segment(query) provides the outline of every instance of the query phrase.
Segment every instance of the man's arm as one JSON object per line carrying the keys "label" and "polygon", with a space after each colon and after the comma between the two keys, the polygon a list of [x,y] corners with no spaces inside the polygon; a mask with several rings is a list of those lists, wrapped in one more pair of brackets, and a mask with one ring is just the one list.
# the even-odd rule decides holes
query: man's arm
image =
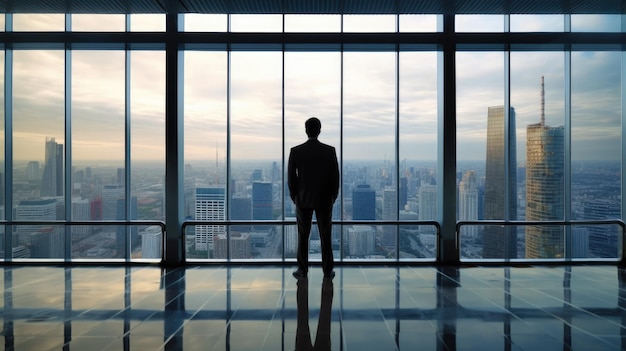
{"label": "man's arm", "polygon": [[333,158],[331,169],[332,184],[333,196],[333,202],[335,201],[338,196],[339,189],[340,183],[340,176],[338,166],[338,162],[336,152],[334,146],[332,150]]}
{"label": "man's arm", "polygon": [[288,161],[287,173],[288,181],[288,186],[290,194],[290,197],[295,204],[295,198],[297,191],[297,171],[295,167],[294,153],[293,149],[291,149]]}

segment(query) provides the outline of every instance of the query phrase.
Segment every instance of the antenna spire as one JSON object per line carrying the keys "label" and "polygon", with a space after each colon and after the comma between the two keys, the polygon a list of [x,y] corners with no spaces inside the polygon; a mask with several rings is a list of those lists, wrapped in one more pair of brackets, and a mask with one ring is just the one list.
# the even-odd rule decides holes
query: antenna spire
{"label": "antenna spire", "polygon": [[546,94],[544,85],[543,80],[543,76],[541,76],[541,124],[542,126],[546,125]]}

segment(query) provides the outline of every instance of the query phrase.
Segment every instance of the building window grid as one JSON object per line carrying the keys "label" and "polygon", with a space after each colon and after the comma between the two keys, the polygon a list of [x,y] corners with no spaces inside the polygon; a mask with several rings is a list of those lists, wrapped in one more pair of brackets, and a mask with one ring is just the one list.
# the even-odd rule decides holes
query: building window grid
{"label": "building window grid", "polygon": [[[4,107],[5,113],[5,119],[4,123],[5,131],[5,174],[4,181],[6,206],[4,210],[5,218],[12,218],[12,213],[11,209],[13,205],[11,188],[13,180],[12,164],[13,160],[12,127],[12,85],[13,77],[12,73],[14,44],[21,44],[20,40],[13,40],[4,42],[5,59],[4,63],[5,77],[4,81],[5,101]],[[566,108],[565,173],[566,190],[564,191],[565,203],[565,218],[567,221],[570,217],[571,206],[567,200],[570,199],[569,191],[571,191],[569,175],[571,171],[571,167],[570,136],[570,126],[569,119],[571,110],[570,99],[571,90],[569,84],[571,80],[570,62],[569,60],[572,47],[566,44],[560,50],[564,51],[566,56],[566,85],[565,89],[566,101]],[[67,145],[65,153],[67,160],[71,160],[71,143],[67,142],[71,137],[71,116],[69,111],[71,110],[71,70],[71,55],[73,42],[65,42],[66,62],[66,84],[67,88],[66,93],[66,132],[65,136]],[[130,137],[129,98],[129,71],[130,69],[129,58],[132,51],[130,42],[125,41],[126,63],[126,85],[127,89],[126,96],[126,129],[125,133],[126,137],[125,154],[126,158],[125,162],[126,168],[125,177],[129,180],[130,170]],[[5,253],[5,261],[10,261],[12,241],[10,234],[4,237]],[[71,218],[71,196],[66,196],[70,193],[68,188],[65,195],[66,218]],[[12,32],[12,14],[4,14],[5,20],[5,32]],[[130,210],[129,202],[130,182],[126,181],[126,218],[130,218],[128,213]],[[166,36],[171,36],[171,33],[151,33],[150,36],[161,39],[155,40],[165,42]],[[68,252],[71,245],[70,237],[68,239],[66,233],[66,247],[65,260],[71,260],[71,252]],[[563,15],[565,19],[564,32],[569,32],[571,29],[571,24],[570,15]],[[509,16],[504,15],[505,33],[510,31],[510,25]],[[66,15],[66,31],[71,31],[71,15]],[[399,131],[397,131],[395,138],[395,143],[396,155],[398,155],[399,143]],[[71,162],[66,162],[65,166],[66,176],[66,184],[69,183],[68,178],[68,170],[71,170]],[[126,15],[126,32],[130,31],[130,15]],[[571,245],[570,240],[571,235],[568,227],[566,238],[566,244]],[[46,46],[45,42],[42,44],[27,44],[27,48],[35,48],[39,45]],[[396,62],[396,83],[400,75],[397,59]],[[510,91],[505,94],[506,106],[510,105],[509,97]],[[400,44],[396,44],[395,47],[396,54],[403,50]],[[396,15],[396,32],[399,32],[399,15]],[[126,250],[126,260],[130,262],[130,256],[128,250]],[[399,99],[396,99],[396,115],[398,110]],[[226,45],[227,51],[230,54],[231,49],[229,44]],[[507,77],[510,70],[507,59]],[[343,43],[340,47],[341,53],[344,53]],[[97,48],[100,45],[94,42],[92,46]],[[285,46],[282,42],[282,51],[285,52]],[[504,50],[508,59],[509,48],[508,50]],[[503,42],[502,44],[508,47],[508,42]],[[340,137],[340,143],[343,144],[343,137]],[[399,162],[396,162],[396,171],[399,166]],[[472,34],[479,38],[481,34]],[[343,90],[343,72],[342,74],[342,92]],[[510,89],[507,78],[507,90]],[[473,50],[469,45],[466,50]],[[227,69],[230,73],[230,62]],[[343,248],[343,235],[341,235],[342,245]],[[622,165],[624,162],[624,157],[622,154]],[[622,250],[620,246],[619,252],[621,256]],[[283,17],[283,32],[284,30],[284,15]],[[477,49],[479,49],[480,43],[477,43]],[[230,23],[230,16],[228,16],[228,23]],[[396,127],[400,123],[396,120]],[[396,187],[400,184],[397,180]],[[566,254],[570,250],[566,248]],[[395,258],[399,261],[399,255]],[[396,197],[400,196],[397,191]],[[343,20],[342,22],[342,33],[343,31]],[[283,112],[283,122],[284,120],[284,110]],[[285,259],[283,251],[283,261]],[[538,42],[537,47],[541,46]],[[230,78],[227,84],[230,84]],[[228,158],[230,163],[230,154]],[[230,116],[230,112],[226,115]],[[338,205],[343,206],[343,203]],[[314,45],[312,49],[314,52]],[[341,102],[343,104],[343,98]]]}

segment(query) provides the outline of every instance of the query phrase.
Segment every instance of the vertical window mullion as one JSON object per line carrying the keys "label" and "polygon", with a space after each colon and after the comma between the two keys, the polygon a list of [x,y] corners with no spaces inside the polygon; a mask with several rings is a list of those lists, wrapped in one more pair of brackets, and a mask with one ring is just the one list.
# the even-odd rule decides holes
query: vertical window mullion
{"label": "vertical window mullion", "polygon": [[[3,186],[5,190],[5,198],[4,219],[9,221],[13,220],[12,208],[13,206],[13,193],[12,189],[13,179],[13,126],[12,119],[13,63],[13,50],[11,44],[5,44],[4,84],[4,121],[5,153],[4,157],[5,177]],[[13,244],[12,235],[7,235],[7,233],[12,233],[12,225],[5,226],[4,245],[4,261],[8,262],[12,261],[12,248]],[[12,31],[12,26],[13,18],[12,14],[5,14],[5,30],[8,32]]]}
{"label": "vertical window mullion", "polygon": [[[64,185],[65,221],[72,221],[72,142],[72,125],[71,121],[72,99],[72,60],[71,43],[65,42],[65,93],[65,142],[65,152]],[[72,257],[71,252],[73,225],[68,226],[64,226],[65,250],[65,261],[71,261]],[[71,14],[65,14],[65,28],[66,32],[71,32],[72,28],[72,18]]]}
{"label": "vertical window mullion", "polygon": [[[131,153],[130,149],[131,145],[131,108],[130,93],[131,89],[130,74],[130,58],[131,54],[129,44],[127,41],[125,44],[125,133],[124,160],[125,166],[124,170],[125,216],[124,220],[128,221],[132,220],[131,191],[131,180],[130,176],[131,172]],[[132,245],[131,241],[132,225],[125,225],[125,261],[129,262],[131,258],[131,252]],[[130,14],[125,14],[125,30],[130,32]]]}

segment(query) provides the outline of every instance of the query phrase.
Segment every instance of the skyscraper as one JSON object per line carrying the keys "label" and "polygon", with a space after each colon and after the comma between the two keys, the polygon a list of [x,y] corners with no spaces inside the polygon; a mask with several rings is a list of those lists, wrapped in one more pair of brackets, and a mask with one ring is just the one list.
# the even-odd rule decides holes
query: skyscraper
{"label": "skyscraper", "polygon": [[273,219],[272,187],[272,182],[267,182],[256,181],[252,183],[252,216],[253,220],[269,220]]}
{"label": "skyscraper", "polygon": [[[226,219],[225,187],[196,187],[195,214],[195,219],[199,221],[218,221]],[[225,234],[225,226],[221,225],[198,225],[195,229],[195,240],[196,250],[203,251],[209,251],[213,249],[213,239],[216,235]]]}
{"label": "skyscraper", "polygon": [[[562,126],[553,127],[545,125],[543,81],[542,76],[542,109],[540,122],[527,126],[526,189],[526,221],[553,220],[562,220],[564,216],[564,130]],[[525,258],[562,258],[564,253],[564,235],[562,226],[527,226],[525,231],[526,243]]]}
{"label": "skyscraper", "polygon": [[[478,185],[475,170],[471,170],[466,172],[465,172],[459,185],[459,220],[466,220],[470,221],[478,219]],[[468,226],[463,231],[464,236],[473,238],[477,236],[478,228],[475,226]]]}
{"label": "skyscraper", "polygon": [[54,137],[50,138],[46,138],[45,149],[45,162],[41,186],[41,197],[63,196],[64,192],[64,184],[63,171],[64,173],[63,161],[64,157],[63,152],[63,144],[57,144]]}
{"label": "skyscraper", "polygon": [[[517,177],[515,110],[511,107],[508,114],[508,129],[506,119],[505,106],[493,106],[488,108],[487,137],[484,204],[484,220],[515,220],[517,216]],[[485,226],[483,232],[483,258],[517,258],[516,246],[517,242],[516,227]],[[508,190],[506,181],[507,171],[508,166]]]}
{"label": "skyscraper", "polygon": [[[426,221],[432,221],[437,219],[437,188],[435,185],[425,184],[421,185],[418,192],[419,196],[419,220]],[[436,228],[432,226],[428,225],[421,225],[419,228],[419,234],[435,234]]]}
{"label": "skyscraper", "polygon": [[371,185],[363,184],[358,186],[353,190],[352,197],[352,216],[353,220],[376,220],[376,197],[375,190],[369,186]]}

